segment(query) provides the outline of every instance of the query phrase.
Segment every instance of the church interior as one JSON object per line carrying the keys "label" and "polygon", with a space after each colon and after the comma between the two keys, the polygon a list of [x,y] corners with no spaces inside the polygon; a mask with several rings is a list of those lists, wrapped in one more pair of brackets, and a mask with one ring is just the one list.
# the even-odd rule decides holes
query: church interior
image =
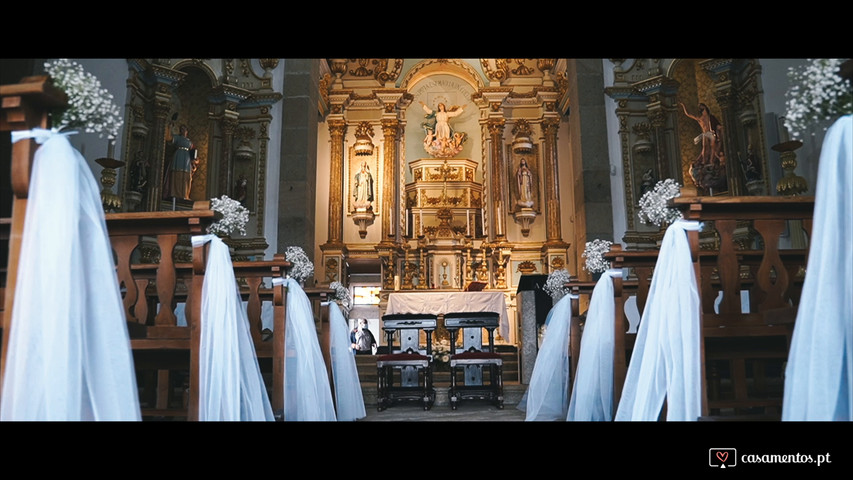
{"label": "church interior", "polygon": [[[524,303],[532,278],[542,282],[554,272],[565,270],[574,283],[575,315],[583,325],[593,286],[603,275],[585,268],[585,246],[596,239],[611,242],[610,268],[625,268],[625,291],[638,282],[641,253],[660,252],[668,226],[644,223],[639,202],[659,182],[672,178],[695,203],[682,205],[685,218],[718,219],[718,231],[697,232],[697,252],[724,252],[732,239],[741,277],[764,272],[762,260],[744,254],[763,249],[766,238],[775,238],[783,255],[771,274],[795,285],[774,308],[775,314],[793,318],[806,265],[802,255],[788,263],[786,253],[807,250],[824,132],[822,125],[796,139],[784,126],[789,68],[802,65],[806,59],[715,58],[547,59],[455,58],[259,59],[134,58],[126,59],[73,59],[95,74],[121,107],[123,124],[115,140],[84,132],[67,137],[88,163],[99,186],[108,228],[135,231],[131,219],[154,213],[160,218],[196,215],[200,203],[225,195],[249,210],[245,231],[222,236],[236,268],[280,260],[289,247],[303,248],[314,270],[301,284],[312,300],[318,335],[328,319],[319,312],[337,285],[343,285],[352,300],[345,314],[349,330],[362,318],[378,340],[378,353],[356,357],[369,410],[376,401],[376,356],[388,353],[383,317],[436,297],[449,309],[467,310],[474,291],[490,293],[499,306],[499,325],[482,337],[502,359],[506,409],[513,408],[530,382],[550,303]],[[277,333],[276,298],[263,296],[286,272],[266,272],[240,279],[244,295],[260,325],[252,327],[257,344]],[[170,245],[178,274],[173,296],[174,326],[186,326],[193,307],[191,273],[198,250],[184,231]],[[16,196],[11,174],[13,142],[5,134],[1,144],[2,279],[17,261],[11,239]],[[171,393],[188,385],[163,365],[150,369],[140,384],[170,383],[171,392],[140,390],[144,408],[163,410],[147,418],[184,417],[188,393],[173,407]],[[746,223],[771,216],[763,210],[755,216],[711,217],[714,206],[770,199],[795,199],[779,209],[791,213],[777,232]],[[148,235],[126,252],[128,279],[158,262],[167,243]],[[2,59],[2,86],[43,74],[44,59]],[[627,363],[643,309],[635,297],[624,310],[630,349],[615,357]],[[165,326],[155,301],[128,321],[131,340],[136,326]],[[174,159],[181,148],[191,153],[185,192],[175,193]],[[4,284],[3,348],[6,354],[13,292]],[[768,362],[766,379],[757,376],[758,363],[747,363],[751,383],[781,377],[779,364]],[[133,353],[138,367],[155,362],[153,348]],[[718,266],[708,290],[724,289],[726,271]],[[700,117],[704,111],[714,119],[711,147]],[[724,404],[703,417],[719,419],[736,407]],[[752,294],[755,313],[774,287]],[[262,370],[278,357],[257,347]],[[761,403],[761,419],[780,415],[778,397],[775,410]],[[441,322],[430,338],[436,344],[449,337]],[[158,273],[150,273],[148,292],[165,284]],[[122,283],[122,295],[130,293],[135,278]],[[188,148],[172,141],[179,134],[189,141]],[[730,286],[747,291],[751,279]]]}

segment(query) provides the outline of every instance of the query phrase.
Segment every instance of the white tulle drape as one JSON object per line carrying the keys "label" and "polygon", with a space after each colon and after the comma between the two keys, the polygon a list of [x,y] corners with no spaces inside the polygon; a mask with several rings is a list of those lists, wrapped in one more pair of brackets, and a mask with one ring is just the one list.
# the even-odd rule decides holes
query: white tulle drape
{"label": "white tulle drape", "polygon": [[326,366],[320,349],[310,300],[296,280],[289,278],[284,281],[287,290],[285,345],[284,421],[336,421],[336,416]]}
{"label": "white tulle drape", "polygon": [[567,418],[568,421],[612,421],[613,383],[615,316],[613,277],[622,275],[622,269],[611,269],[604,272],[594,287],[586,317],[580,348],[577,370],[574,381]]}
{"label": "white tulle drape", "polygon": [[667,421],[696,421],[701,414],[700,301],[686,230],[699,230],[698,222],[679,220],[668,227],[664,236],[632,354],[615,421],[657,421],[665,398],[667,403]]}
{"label": "white tulle drape", "polygon": [[338,421],[353,421],[365,417],[366,413],[360,381],[349,335],[350,330],[347,320],[344,316],[338,304],[330,301],[329,306],[330,338],[331,358],[337,418]]}
{"label": "white tulle drape", "polygon": [[853,421],[853,249],[850,244],[853,237],[853,116],[847,115],[836,121],[827,131],[821,151],[815,198],[815,207],[807,268],[786,370],[782,419],[788,421]]}
{"label": "white tulle drape", "polygon": [[274,416],[260,369],[249,327],[248,318],[239,292],[228,247],[223,241],[214,235],[202,235],[191,238],[194,247],[210,242],[201,302],[201,313],[199,421],[275,421]]}
{"label": "white tulle drape", "polygon": [[123,307],[98,186],[86,161],[63,134],[40,129],[29,132],[13,132],[13,141],[35,137],[40,146],[35,154],[20,252],[11,327],[8,332],[8,347],[0,408],[0,420],[25,421],[135,421],[141,418],[133,360]]}
{"label": "white tulle drape", "polygon": [[568,294],[558,301],[549,312],[546,318],[546,331],[541,347],[537,354],[528,388],[516,408],[526,412],[525,421],[566,421],[569,402],[569,384],[570,378],[569,355],[570,325],[572,312],[571,300],[577,296]]}

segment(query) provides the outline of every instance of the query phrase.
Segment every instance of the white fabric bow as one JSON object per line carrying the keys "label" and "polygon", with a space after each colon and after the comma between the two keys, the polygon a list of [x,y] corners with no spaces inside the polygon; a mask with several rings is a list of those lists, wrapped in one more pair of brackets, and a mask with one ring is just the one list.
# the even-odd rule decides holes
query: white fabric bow
{"label": "white fabric bow", "polygon": [[98,186],[86,161],[65,137],[73,132],[59,133],[53,130],[35,129],[12,133],[13,141],[34,137],[41,146],[35,152],[20,250],[11,326],[4,334],[9,337],[0,411],[0,420],[27,421],[88,421],[97,420],[120,421],[141,420],[136,378],[125,316]]}
{"label": "white fabric bow", "polygon": [[577,295],[567,294],[557,302],[549,312],[545,322],[546,328],[545,335],[535,361],[529,386],[517,408],[526,412],[526,421],[562,421],[566,419],[569,402],[568,388],[570,379],[569,350],[571,311],[571,299],[578,299]]}
{"label": "white fabric bow", "polygon": [[782,417],[783,421],[853,421],[853,250],[850,246],[850,240],[853,236],[853,135],[853,116],[847,115],[837,120],[827,131],[821,151],[815,201],[814,215],[807,268],[786,370]]}
{"label": "white fabric bow", "polygon": [[234,272],[228,246],[218,236],[207,234],[192,237],[192,246],[197,247],[210,242],[201,300],[201,315],[199,417],[200,421],[274,421],[274,416],[260,369],[249,327],[248,320]]}
{"label": "white fabric bow", "polygon": [[602,274],[593,290],[582,336],[577,370],[574,381],[567,418],[568,421],[608,421],[612,420],[615,315],[613,277],[620,277],[624,274],[621,269],[609,269]]}
{"label": "white fabric bow", "polygon": [[73,130],[60,132],[57,128],[48,129],[38,128],[34,128],[30,130],[20,131],[15,131],[11,132],[11,142],[15,143],[23,139],[34,139],[37,144],[41,145],[54,136],[66,136],[76,134],[79,132]]}
{"label": "white fabric bow", "polygon": [[336,302],[328,302],[330,335],[331,358],[337,417],[337,421],[353,421],[365,417],[366,413],[361,385],[354,356],[352,352],[349,334],[350,330],[347,321]]}
{"label": "white fabric bow", "polygon": [[668,227],[664,236],[630,362],[615,420],[657,421],[665,398],[667,402],[667,421],[696,421],[701,414],[701,376],[700,347],[701,337],[699,329],[700,304],[696,280],[686,231],[700,229],[698,222],[679,220]]}
{"label": "white fabric bow", "polygon": [[336,421],[336,416],[329,381],[329,377],[319,344],[310,300],[298,282],[291,278],[283,280],[288,291],[286,311],[285,348],[285,367],[284,421]]}

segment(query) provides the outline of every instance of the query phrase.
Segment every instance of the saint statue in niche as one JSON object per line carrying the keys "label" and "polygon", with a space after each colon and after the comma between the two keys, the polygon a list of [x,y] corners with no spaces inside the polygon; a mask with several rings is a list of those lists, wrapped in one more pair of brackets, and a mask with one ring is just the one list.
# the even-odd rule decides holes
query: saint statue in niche
{"label": "saint statue in niche", "polygon": [[360,169],[355,175],[354,181],[353,204],[356,210],[367,210],[371,208],[371,203],[374,199],[374,181],[367,162],[363,161]]}
{"label": "saint statue in niche", "polygon": [[460,115],[464,112],[464,106],[452,106],[449,110],[444,103],[439,103],[435,111],[421,101],[421,105],[426,113],[425,120],[422,124],[425,133],[424,148],[429,154],[435,157],[450,157],[459,153],[462,149],[464,143],[467,138],[467,134],[454,130],[450,125],[449,120]]}
{"label": "saint statue in niche", "polygon": [[516,177],[518,189],[518,196],[517,205],[523,208],[531,208],[534,204],[534,186],[533,173],[530,169],[525,158],[521,158],[518,169],[516,171]]}
{"label": "saint statue in niche", "polygon": [[189,200],[192,182],[192,177],[198,166],[197,150],[188,136],[189,132],[188,127],[182,123],[176,130],[174,120],[170,123],[172,138],[172,142],[175,147],[175,152],[172,159],[166,165],[167,173],[164,184],[163,192],[166,199],[171,198]]}
{"label": "saint statue in niche", "polygon": [[693,139],[695,145],[701,142],[702,148],[700,154],[691,166],[690,173],[695,184],[699,187],[709,190],[725,190],[727,183],[725,168],[725,157],[722,146],[722,132],[723,126],[704,103],[699,103],[699,113],[695,115],[688,112],[684,104],[679,102],[686,116],[696,121],[702,132]]}

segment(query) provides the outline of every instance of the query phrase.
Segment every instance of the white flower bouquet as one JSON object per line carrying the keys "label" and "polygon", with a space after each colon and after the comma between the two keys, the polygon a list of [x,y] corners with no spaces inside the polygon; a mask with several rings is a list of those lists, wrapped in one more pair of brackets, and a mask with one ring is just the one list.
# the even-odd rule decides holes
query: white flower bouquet
{"label": "white flower bouquet", "polygon": [[288,246],[285,252],[285,259],[293,265],[287,274],[301,284],[311,276],[314,274],[314,267],[313,263],[302,248],[297,246]]}
{"label": "white flower bouquet", "polygon": [[51,78],[54,85],[65,92],[68,102],[67,107],[52,114],[52,126],[59,130],[67,128],[78,128],[87,133],[96,133],[111,140],[116,138],[123,123],[121,109],[113,102],[114,96],[101,86],[100,81],[93,75],[85,71],[81,65],[66,59],[58,59],[44,64],[45,71]]}
{"label": "white flower bouquet", "polygon": [[810,59],[804,66],[789,68],[788,75],[791,85],[786,93],[786,112],[784,124],[793,138],[801,137],[813,124],[848,114],[853,113],[853,88],[849,79],[843,79],[839,74],[839,69],[843,61],[839,59]]}
{"label": "white flower bouquet", "polygon": [[567,270],[562,269],[552,271],[549,275],[543,288],[543,290],[550,295],[555,303],[557,301],[570,292],[570,290],[565,285],[571,278],[571,276]]}
{"label": "white flower bouquet", "polygon": [[586,242],[584,252],[582,253],[582,257],[586,258],[584,268],[589,272],[593,274],[603,272],[609,268],[609,263],[605,260],[604,256],[610,249],[612,242],[606,240],[596,239],[590,242]]}
{"label": "white flower bouquet", "polygon": [[341,308],[344,312],[348,312],[350,308],[351,302],[349,291],[344,285],[339,282],[335,281],[330,284],[330,288],[335,291],[329,299],[335,301],[341,306]]}
{"label": "white flower bouquet", "polygon": [[438,341],[433,344],[432,355],[437,367],[444,367],[449,366],[450,354],[450,343],[448,339],[443,339]]}
{"label": "white flower bouquet", "polygon": [[664,223],[670,224],[682,218],[681,212],[674,208],[668,207],[669,200],[680,196],[680,185],[670,178],[658,182],[652,190],[646,192],[641,198],[639,204],[640,209],[639,216],[640,221],[645,224],[651,224],[658,226]]}
{"label": "white flower bouquet", "polygon": [[238,201],[230,198],[225,194],[220,197],[211,199],[211,210],[222,213],[223,218],[215,222],[208,227],[207,232],[213,234],[220,236],[225,236],[229,235],[234,231],[239,231],[242,235],[246,235],[245,227],[249,219],[249,210]]}

